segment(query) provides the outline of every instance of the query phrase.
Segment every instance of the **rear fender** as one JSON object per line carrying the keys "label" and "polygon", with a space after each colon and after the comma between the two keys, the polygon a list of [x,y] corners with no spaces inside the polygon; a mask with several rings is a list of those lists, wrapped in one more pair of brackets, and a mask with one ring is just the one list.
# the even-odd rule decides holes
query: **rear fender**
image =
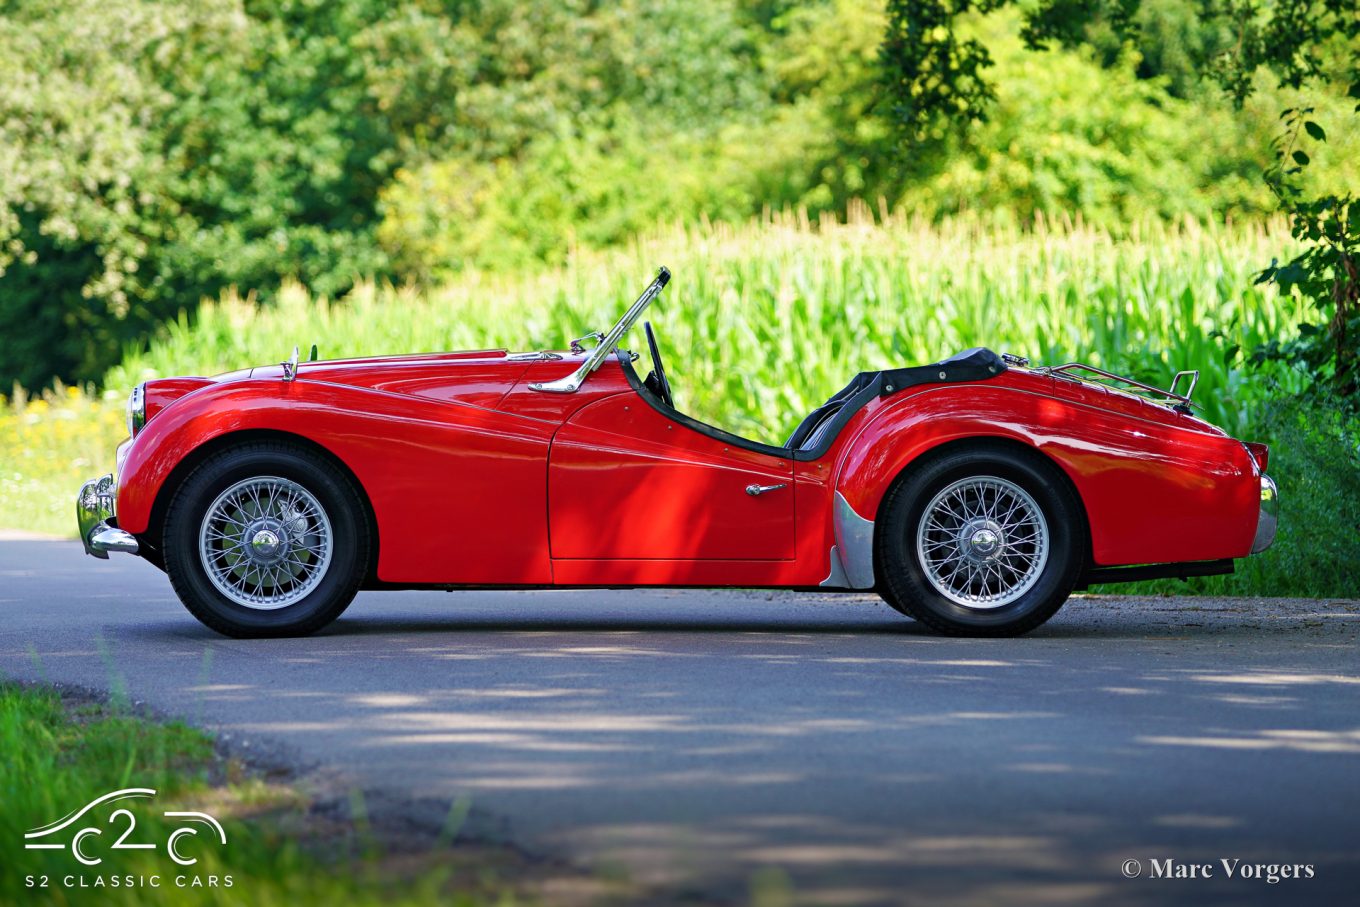
{"label": "rear fender", "polygon": [[834,511],[835,533],[845,575],[853,589],[873,585],[873,534],[887,490],[920,458],[943,446],[980,438],[1020,444],[1053,462],[1071,483],[1086,510],[1094,563],[1105,566],[1209,560],[1245,556],[1250,549],[1259,507],[1259,473],[1240,442],[1182,425],[1146,420],[999,384],[933,387],[890,402],[867,421],[844,452],[836,468]]}

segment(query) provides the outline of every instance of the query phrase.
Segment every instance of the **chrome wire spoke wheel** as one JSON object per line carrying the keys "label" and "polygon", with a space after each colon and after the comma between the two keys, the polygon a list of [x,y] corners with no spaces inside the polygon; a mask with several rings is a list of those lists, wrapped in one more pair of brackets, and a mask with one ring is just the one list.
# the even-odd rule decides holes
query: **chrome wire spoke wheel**
{"label": "chrome wire spoke wheel", "polygon": [[974,609],[996,609],[1017,601],[1038,583],[1050,554],[1050,530],[1041,509],[1033,497],[1016,483],[994,476],[972,476],[952,482],[936,493],[925,507],[916,529],[916,553],[927,580],[936,591],[955,604]]}
{"label": "chrome wire spoke wheel", "polygon": [[334,546],[332,524],[318,498],[299,483],[281,477],[263,476],[238,481],[220,493],[206,511],[199,532],[199,553],[203,568],[215,588],[234,603],[251,609],[272,610],[287,607],[305,598],[323,580],[331,564]]}

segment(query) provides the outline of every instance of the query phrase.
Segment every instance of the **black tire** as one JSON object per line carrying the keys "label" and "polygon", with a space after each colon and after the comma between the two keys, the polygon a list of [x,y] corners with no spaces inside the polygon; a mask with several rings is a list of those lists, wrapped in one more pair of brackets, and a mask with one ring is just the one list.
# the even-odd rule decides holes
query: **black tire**
{"label": "black tire", "polygon": [[[1089,546],[1084,511],[1079,500],[1057,468],[1040,456],[995,443],[980,442],[952,449],[913,468],[895,483],[882,504],[875,544],[877,574],[881,594],[891,606],[942,635],[996,637],[1022,635],[1045,623],[1066,602],[1083,570]],[[1014,601],[995,607],[968,607],[946,596],[930,581],[917,544],[917,531],[934,496],[958,482],[972,478],[996,478],[1020,487],[1039,508],[1048,532],[1047,557],[1029,588]],[[1024,585],[1016,581],[1012,588],[1018,591]]]}
{"label": "black tire", "polygon": [[[197,466],[176,490],[165,519],[162,550],[168,575],[175,591],[189,612],[211,629],[228,636],[243,638],[299,636],[311,634],[335,620],[351,602],[367,572],[371,540],[363,503],[350,478],[325,458],[300,447],[278,442],[250,442],[214,454]],[[332,542],[331,561],[314,588],[298,601],[270,610],[249,607],[232,600],[214,585],[200,555],[199,534],[209,508],[222,492],[245,479],[264,476],[279,477],[299,484],[316,498],[330,523]]]}

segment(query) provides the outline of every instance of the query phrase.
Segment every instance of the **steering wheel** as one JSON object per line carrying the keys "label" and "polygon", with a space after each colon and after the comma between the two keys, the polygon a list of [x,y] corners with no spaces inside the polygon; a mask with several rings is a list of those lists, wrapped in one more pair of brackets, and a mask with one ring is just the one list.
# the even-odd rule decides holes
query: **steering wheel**
{"label": "steering wheel", "polygon": [[651,390],[668,406],[674,408],[672,393],[665,372],[661,356],[652,327],[649,321],[644,323],[644,328],[654,368],[649,374],[644,383]]}

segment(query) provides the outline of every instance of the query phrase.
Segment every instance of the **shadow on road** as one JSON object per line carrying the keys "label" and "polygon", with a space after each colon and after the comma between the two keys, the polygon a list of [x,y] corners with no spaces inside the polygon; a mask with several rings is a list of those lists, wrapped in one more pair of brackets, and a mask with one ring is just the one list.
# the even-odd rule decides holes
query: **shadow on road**
{"label": "shadow on road", "polygon": [[[0,547],[0,669],[13,676],[111,690],[263,748],[274,744],[351,774],[364,789],[388,792],[402,803],[428,802],[437,821],[460,795],[503,821],[517,842],[684,891],[748,904],[753,873],[783,872],[800,898],[827,904],[978,903],[1320,903],[1353,895],[1359,866],[1350,835],[1360,810],[1357,642],[1360,602],[1079,596],[1036,633],[1020,639],[953,639],[933,636],[871,597],[694,591],[365,593],[336,625],[311,639],[231,640],[206,630],[181,609],[159,572],[135,560],[94,564],[67,546],[9,543]],[[1315,863],[1319,877],[1306,885],[1169,882],[1123,879],[1122,860],[1155,858]]]}

